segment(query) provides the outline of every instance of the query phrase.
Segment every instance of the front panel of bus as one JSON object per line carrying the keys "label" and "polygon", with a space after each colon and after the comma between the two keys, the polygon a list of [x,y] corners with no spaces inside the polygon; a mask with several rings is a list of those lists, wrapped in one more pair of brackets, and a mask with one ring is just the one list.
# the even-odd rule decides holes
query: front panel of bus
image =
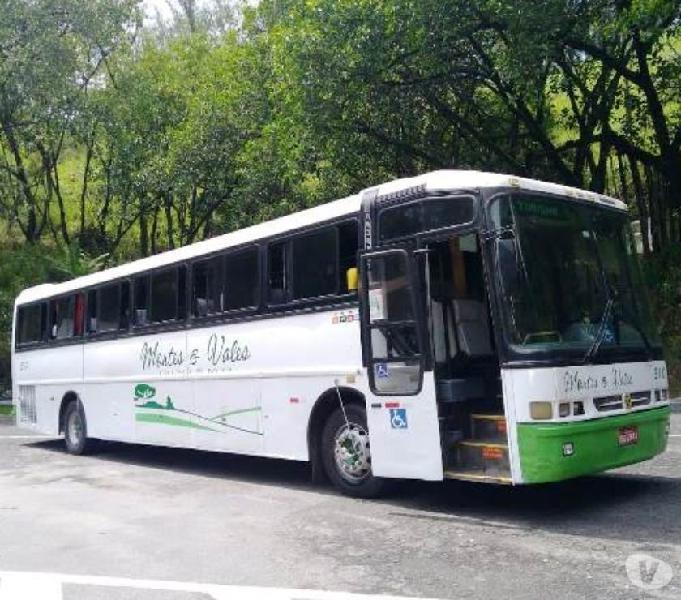
{"label": "front panel of bus", "polygon": [[[526,483],[554,481],[625,465],[654,457],[666,448],[669,414],[666,368],[650,314],[626,212],[599,202],[507,189],[432,191],[422,189],[406,190],[392,196],[365,198],[366,251],[361,264],[363,354],[373,398],[368,403],[373,466],[377,476],[433,478],[439,470],[444,477],[499,483]],[[433,457],[433,437],[437,438],[442,456]]]}
{"label": "front panel of bus", "polygon": [[666,446],[669,424],[668,380],[660,343],[652,318],[627,213],[603,203],[519,190],[498,190],[487,193],[487,257],[490,270],[504,397],[509,429],[513,481],[530,483],[559,480],[638,462],[659,454]]}

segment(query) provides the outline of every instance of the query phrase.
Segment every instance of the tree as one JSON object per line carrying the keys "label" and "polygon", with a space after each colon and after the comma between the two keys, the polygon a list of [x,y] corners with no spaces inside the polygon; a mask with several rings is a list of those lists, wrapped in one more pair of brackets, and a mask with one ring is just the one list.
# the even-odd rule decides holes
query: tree
{"label": "tree", "polygon": [[[71,236],[60,174],[60,162],[90,89],[101,83],[101,74],[114,50],[126,39],[137,18],[137,0],[94,0],[87,2],[72,0],[8,0],[0,16],[0,168],[3,174],[0,182],[3,186],[0,202],[11,223],[17,226],[27,241],[35,243],[49,228],[55,238],[69,244]],[[56,202],[57,224],[53,224],[52,209]]]}

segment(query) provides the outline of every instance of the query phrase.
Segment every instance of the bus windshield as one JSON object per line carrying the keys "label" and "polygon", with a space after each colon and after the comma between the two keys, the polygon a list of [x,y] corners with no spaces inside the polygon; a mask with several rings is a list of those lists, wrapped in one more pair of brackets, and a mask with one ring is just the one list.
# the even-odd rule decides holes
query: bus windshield
{"label": "bus windshield", "polygon": [[580,353],[585,361],[606,350],[647,352],[659,348],[659,340],[653,325],[627,214],[596,205],[587,205],[567,199],[523,193],[495,198],[490,207],[496,238],[496,261],[502,298],[504,328],[511,349],[524,354],[534,351],[565,350]]}

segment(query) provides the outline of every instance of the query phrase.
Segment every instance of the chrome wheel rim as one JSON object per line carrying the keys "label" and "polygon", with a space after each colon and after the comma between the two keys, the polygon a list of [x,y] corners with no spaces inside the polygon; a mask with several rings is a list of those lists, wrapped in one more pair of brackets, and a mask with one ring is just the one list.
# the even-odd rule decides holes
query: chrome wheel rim
{"label": "chrome wheel rim", "polygon": [[334,455],[337,469],[342,478],[352,484],[359,484],[371,475],[371,463],[369,435],[364,427],[355,423],[349,423],[341,426],[335,434]]}
{"label": "chrome wheel rim", "polygon": [[73,411],[69,416],[67,427],[67,435],[70,446],[76,447],[80,444],[84,434],[81,416],[78,411]]}

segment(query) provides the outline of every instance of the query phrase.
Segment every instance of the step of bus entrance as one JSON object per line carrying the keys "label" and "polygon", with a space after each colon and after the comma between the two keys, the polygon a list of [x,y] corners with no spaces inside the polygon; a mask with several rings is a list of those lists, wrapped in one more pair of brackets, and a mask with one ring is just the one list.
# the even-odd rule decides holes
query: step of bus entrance
{"label": "step of bus entrance", "polygon": [[455,464],[451,467],[456,470],[471,470],[491,477],[510,476],[510,464],[507,444],[491,440],[466,439],[455,444]]}
{"label": "step of bus entrance", "polygon": [[478,440],[485,440],[505,443],[507,440],[507,423],[504,414],[477,414],[475,413],[471,415],[471,430],[472,438]]}
{"label": "step of bus entrance", "polygon": [[486,473],[484,470],[478,469],[462,469],[452,468],[444,471],[444,478],[448,479],[468,481],[482,483],[491,483],[508,485],[512,485],[512,479],[509,473],[499,474],[495,475]]}

